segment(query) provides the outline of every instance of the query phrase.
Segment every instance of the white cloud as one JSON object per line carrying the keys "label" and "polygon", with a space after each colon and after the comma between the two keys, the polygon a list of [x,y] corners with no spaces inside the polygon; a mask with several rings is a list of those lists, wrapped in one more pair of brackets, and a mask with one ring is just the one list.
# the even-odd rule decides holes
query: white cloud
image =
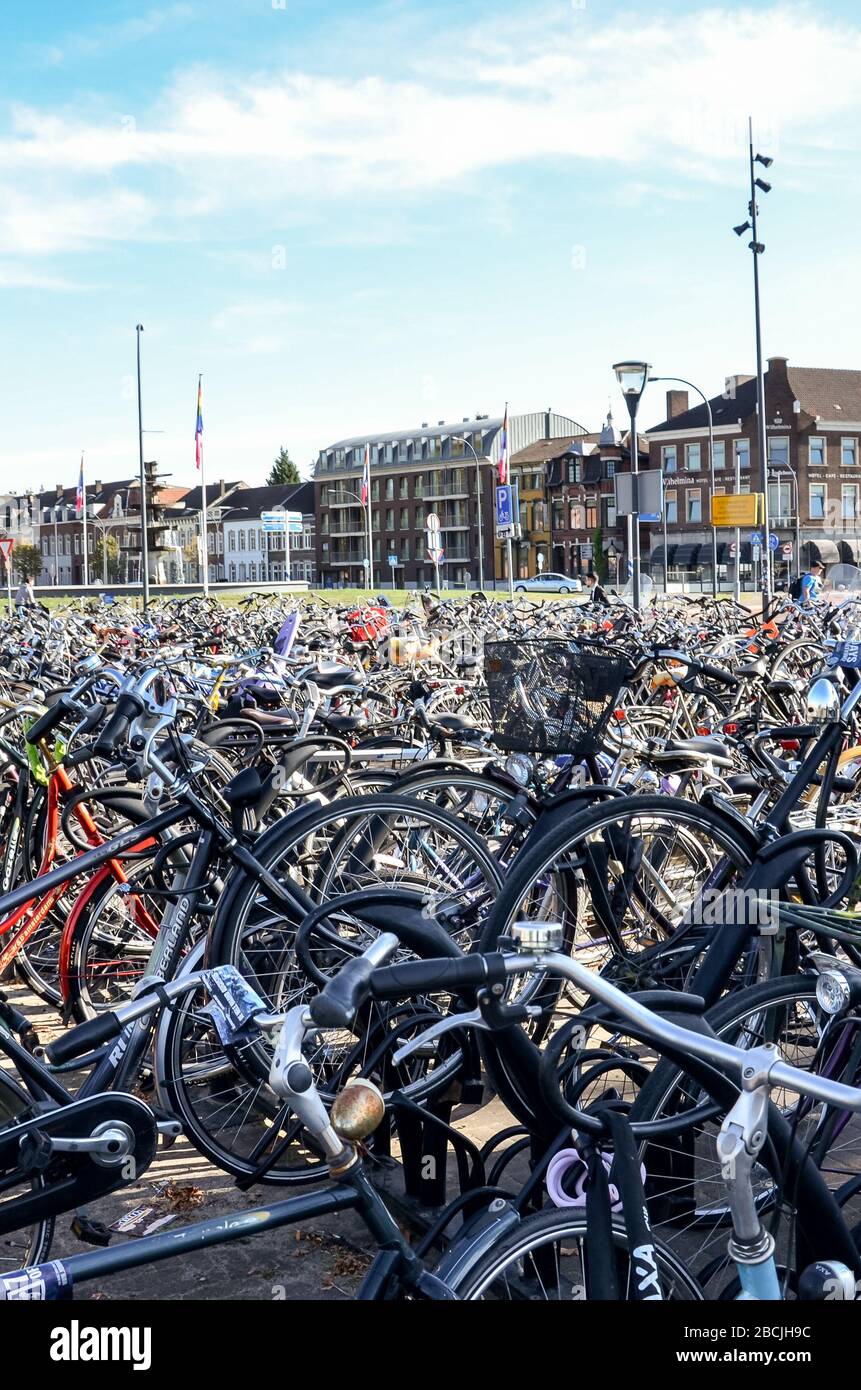
{"label": "white cloud", "polygon": [[[782,172],[789,188],[794,163],[800,178],[814,149],[827,149],[834,171],[857,149],[861,91],[855,77],[861,60],[861,24],[827,17],[813,8],[780,4],[766,8],[710,7],[693,13],[602,17],[595,9],[524,10],[492,28],[440,36],[385,66],[386,75],[330,76],[288,70],[242,78],[199,66],[180,72],[147,113],[89,114],[16,106],[10,130],[0,138],[0,252],[32,256],[89,248],[104,240],[205,236],[229,240],[238,218],[264,215],[267,241],[273,227],[322,220],[321,237],[332,242],[407,240],[417,205],[426,216],[428,196],[451,187],[484,197],[486,215],[497,206],[487,195],[488,174],[543,162],[618,166],[622,201],[674,196],[673,182],[687,181],[687,197],[713,182],[739,181],[748,102],[754,102],[759,138],[772,150],[781,145]],[[186,5],[151,11],[132,23],[147,33],[184,14]],[[370,223],[358,209],[383,198],[378,218]],[[494,215],[504,227],[507,208],[500,202]],[[111,30],[114,43],[134,34]],[[335,202],[346,212],[333,218]]]}

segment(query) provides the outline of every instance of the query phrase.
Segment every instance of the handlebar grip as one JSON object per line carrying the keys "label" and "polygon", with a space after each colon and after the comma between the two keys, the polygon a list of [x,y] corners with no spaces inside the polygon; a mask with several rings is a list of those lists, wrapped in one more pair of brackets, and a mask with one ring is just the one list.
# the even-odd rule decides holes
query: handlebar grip
{"label": "handlebar grip", "polygon": [[68,1031],[57,1038],[45,1049],[48,1060],[54,1064],[60,1064],[82,1055],[121,1034],[123,1026],[115,1014],[111,1012],[107,1012]]}
{"label": "handlebar grip", "polygon": [[62,696],[57,702],[35,721],[26,734],[26,741],[35,747],[42,739],[47,737],[62,721],[67,715],[68,711]]}
{"label": "handlebar grip", "polygon": [[397,999],[438,989],[456,993],[465,988],[477,987],[489,980],[488,960],[483,955],[469,955],[458,958],[438,958],[408,961],[374,971],[371,983],[371,996],[376,1000]]}
{"label": "handlebar grip", "polygon": [[703,662],[697,662],[699,669],[703,675],[720,683],[730,688],[737,688],[739,682],[736,676],[722,668]]}
{"label": "handlebar grip", "polygon": [[130,692],[123,692],[118,697],[114,712],[107,721],[93,746],[95,755],[107,756],[113,753],[117,747],[126,737],[132,720],[142,712],[144,706],[139,698]]}
{"label": "handlebar grip", "polygon": [[371,976],[393,953],[400,945],[397,937],[390,933],[382,933],[359,958],[350,959],[310,1002],[309,1009],[314,1022],[324,1027],[350,1027],[359,1008],[369,997]]}

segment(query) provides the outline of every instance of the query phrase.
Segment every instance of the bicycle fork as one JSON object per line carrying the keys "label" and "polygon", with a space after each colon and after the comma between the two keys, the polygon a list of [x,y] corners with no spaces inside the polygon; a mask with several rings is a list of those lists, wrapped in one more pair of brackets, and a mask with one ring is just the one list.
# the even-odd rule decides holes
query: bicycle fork
{"label": "bicycle fork", "polygon": [[773,1237],[762,1225],[753,1192],[752,1173],[766,1138],[770,1087],[768,1079],[769,1069],[781,1055],[776,1047],[765,1046],[749,1051],[749,1060],[742,1073],[742,1091],[723,1121],[717,1140],[717,1151],[722,1177],[727,1187],[733,1231],[728,1244],[729,1253],[736,1266],[741,1286],[740,1300],[780,1301],[782,1296],[774,1258],[775,1243]]}

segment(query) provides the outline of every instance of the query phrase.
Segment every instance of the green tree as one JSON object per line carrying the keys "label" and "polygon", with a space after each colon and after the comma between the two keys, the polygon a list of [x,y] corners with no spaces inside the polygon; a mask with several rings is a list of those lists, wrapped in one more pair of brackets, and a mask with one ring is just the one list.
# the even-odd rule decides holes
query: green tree
{"label": "green tree", "polygon": [[603,548],[603,534],[602,529],[599,525],[595,530],[593,538],[593,569],[601,583],[606,583],[608,575],[608,564]]}
{"label": "green tree", "polygon": [[267,479],[268,485],[280,485],[299,484],[301,480],[297,465],[291,460],[287,449],[282,445],[279,453],[274,462]]}
{"label": "green tree", "polygon": [[121,574],[121,562],[120,549],[116,536],[109,535],[105,538],[99,538],[93,549],[91,568],[91,579],[107,580],[109,582],[118,582]]}
{"label": "green tree", "polygon": [[39,548],[32,544],[24,542],[15,545],[12,554],[13,571],[22,579],[37,579],[43,568],[43,559]]}

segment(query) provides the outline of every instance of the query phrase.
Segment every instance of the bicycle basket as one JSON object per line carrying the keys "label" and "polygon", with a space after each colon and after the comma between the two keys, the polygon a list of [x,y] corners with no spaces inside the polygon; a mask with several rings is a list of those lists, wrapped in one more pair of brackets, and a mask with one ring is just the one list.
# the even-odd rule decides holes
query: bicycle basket
{"label": "bicycle basket", "polygon": [[494,742],[504,751],[571,754],[581,758],[597,752],[621,687],[632,673],[628,657],[588,647],[578,642],[555,640],[517,642],[503,640],[486,643],[484,665],[494,731]]}

